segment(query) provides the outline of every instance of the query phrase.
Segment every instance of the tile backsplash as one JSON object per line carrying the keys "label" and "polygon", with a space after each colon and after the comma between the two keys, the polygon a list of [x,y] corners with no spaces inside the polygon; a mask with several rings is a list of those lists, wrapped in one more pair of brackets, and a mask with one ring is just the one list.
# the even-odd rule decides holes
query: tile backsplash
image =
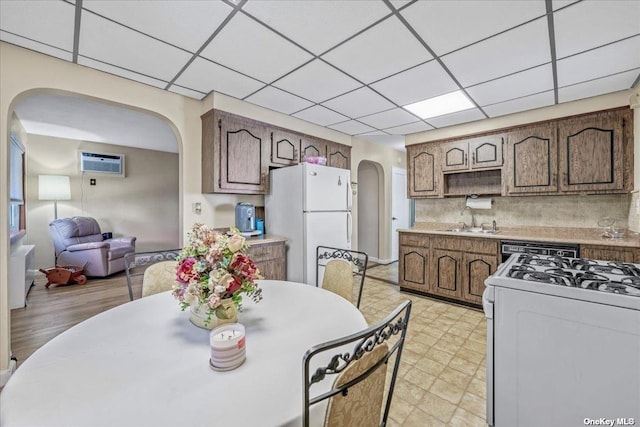
{"label": "tile backsplash", "polygon": [[[638,215],[633,215],[632,211],[636,212],[634,204],[632,207],[632,198],[637,199],[638,193],[632,194],[596,195],[552,196],[506,197],[493,197],[492,210],[474,210],[476,223],[496,221],[499,226],[535,226],[591,228],[598,227],[598,220],[603,217],[610,217],[616,219],[616,227],[634,229],[633,220],[638,225]],[[471,215],[468,210],[461,212],[465,206],[465,198],[447,198],[443,199],[416,199],[416,210],[415,214],[416,222],[432,222],[455,223],[462,221],[471,224]]]}

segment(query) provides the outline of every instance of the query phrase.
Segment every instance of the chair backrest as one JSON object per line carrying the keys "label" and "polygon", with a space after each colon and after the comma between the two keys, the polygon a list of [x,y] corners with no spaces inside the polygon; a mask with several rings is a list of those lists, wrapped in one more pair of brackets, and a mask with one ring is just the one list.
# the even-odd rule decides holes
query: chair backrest
{"label": "chair backrest", "polygon": [[[308,427],[310,423],[310,411],[312,406],[327,401],[327,406],[324,426],[379,426],[386,425],[406,335],[411,309],[411,301],[404,301],[382,321],[358,333],[314,346],[306,352],[303,358],[303,426]],[[387,370],[392,366],[391,374],[387,376]],[[326,384],[335,379],[329,388]]]}
{"label": "chair backrest", "polygon": [[75,244],[97,242],[103,241],[102,233],[98,223],[93,217],[81,217],[75,216],[70,218],[63,218],[55,220],[49,223],[49,227],[55,250],[55,254],[57,255],[64,251],[67,247]]}
{"label": "chair backrest", "polygon": [[[316,286],[321,286],[338,294],[353,302],[353,288],[354,282],[357,286],[357,291],[356,306],[359,308],[361,300],[365,276],[368,264],[368,254],[364,252],[360,251],[323,246],[316,247]],[[350,269],[350,277],[347,278],[347,265]]]}
{"label": "chair backrest", "polygon": [[[130,299],[133,300],[133,281],[136,276],[143,276],[149,266],[162,262],[169,261],[175,261],[182,249],[168,249],[170,250],[153,251],[129,253],[124,256],[125,268]],[[152,293],[154,292],[150,290],[142,296]],[[165,263],[164,268],[166,274],[167,265]]]}
{"label": "chair backrest", "polygon": [[156,263],[147,267],[143,275],[143,279],[141,296],[144,297],[166,291],[171,290],[176,282],[176,273],[177,261],[173,260],[174,261],[164,261]]}

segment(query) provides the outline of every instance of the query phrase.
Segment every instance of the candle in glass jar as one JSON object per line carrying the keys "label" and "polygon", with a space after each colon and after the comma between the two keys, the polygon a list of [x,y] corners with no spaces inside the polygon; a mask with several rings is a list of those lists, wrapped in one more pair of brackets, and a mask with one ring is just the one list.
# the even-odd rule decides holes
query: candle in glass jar
{"label": "candle in glass jar", "polygon": [[245,329],[243,325],[235,323],[236,324],[229,324],[213,329],[210,334],[210,346],[211,352],[210,365],[212,369],[221,370],[226,370],[233,369],[244,363],[246,357],[245,338]]}

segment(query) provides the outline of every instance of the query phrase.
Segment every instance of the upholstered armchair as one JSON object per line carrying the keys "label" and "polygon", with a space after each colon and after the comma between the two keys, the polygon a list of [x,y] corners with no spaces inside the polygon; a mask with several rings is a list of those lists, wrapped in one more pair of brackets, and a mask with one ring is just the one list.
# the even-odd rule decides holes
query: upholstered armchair
{"label": "upholstered armchair", "polygon": [[74,217],[54,220],[49,224],[50,232],[54,245],[57,265],[71,265],[84,266],[84,274],[88,276],[103,277],[125,270],[124,254],[135,252],[135,245],[136,237],[127,236],[109,239],[104,239],[100,228],[96,220],[90,217]]}

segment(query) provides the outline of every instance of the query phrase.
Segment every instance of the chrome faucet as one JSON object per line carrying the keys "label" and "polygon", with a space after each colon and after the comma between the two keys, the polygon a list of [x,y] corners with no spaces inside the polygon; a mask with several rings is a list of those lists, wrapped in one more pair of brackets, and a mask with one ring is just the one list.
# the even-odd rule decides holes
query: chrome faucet
{"label": "chrome faucet", "polygon": [[471,222],[471,226],[472,228],[476,228],[477,226],[475,220],[475,216],[474,212],[472,208],[468,206],[465,206],[461,212],[461,216],[464,214],[465,210],[469,209],[471,213],[471,217],[472,221]]}

